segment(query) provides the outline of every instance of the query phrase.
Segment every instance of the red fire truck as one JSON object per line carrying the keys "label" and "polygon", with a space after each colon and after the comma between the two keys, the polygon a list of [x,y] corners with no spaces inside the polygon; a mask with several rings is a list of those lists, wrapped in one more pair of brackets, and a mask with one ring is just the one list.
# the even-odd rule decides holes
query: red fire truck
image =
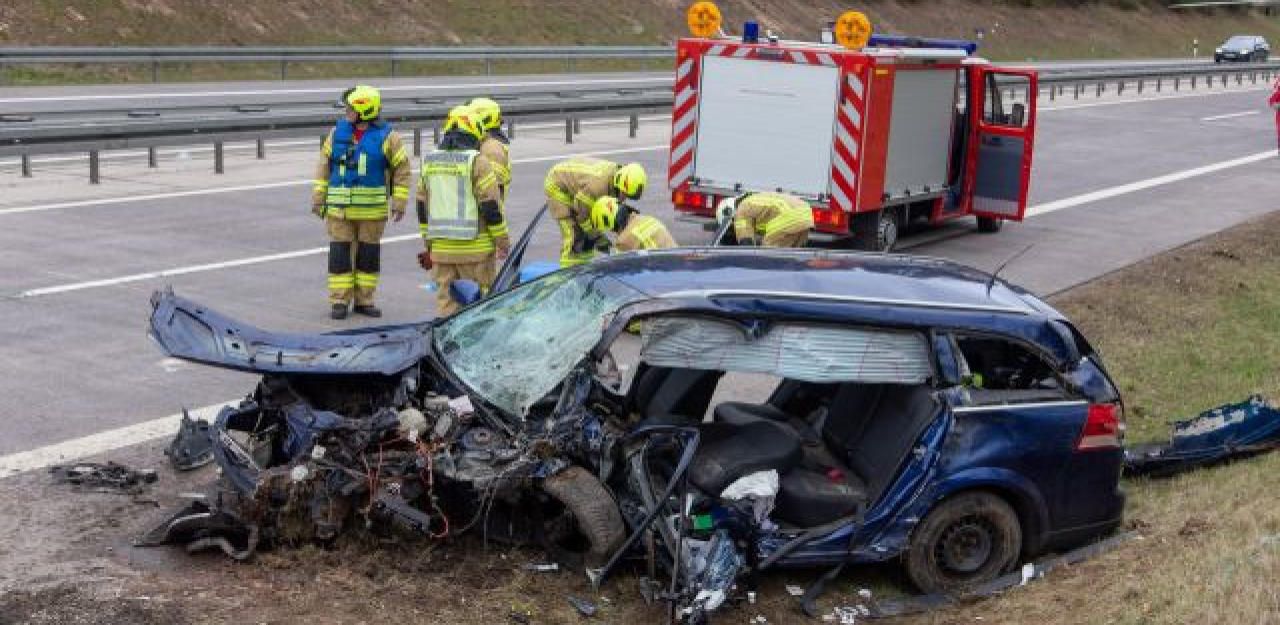
{"label": "red fire truck", "polygon": [[[865,17],[850,11],[837,23],[865,27],[865,35],[825,31],[820,42],[783,41],[747,22],[743,37],[690,37],[678,41],[669,176],[676,211],[691,216],[714,217],[718,200],[745,192],[778,191],[802,197],[812,204],[817,232],[849,239],[859,249],[891,251],[905,225],[920,219],[933,223],[973,215],[982,232],[997,232],[1005,220],[1021,221],[1025,212],[1032,160],[1036,117],[1037,73],[1001,68],[973,55],[976,46],[970,42],[871,35]],[[691,8],[690,27],[698,33]]]}

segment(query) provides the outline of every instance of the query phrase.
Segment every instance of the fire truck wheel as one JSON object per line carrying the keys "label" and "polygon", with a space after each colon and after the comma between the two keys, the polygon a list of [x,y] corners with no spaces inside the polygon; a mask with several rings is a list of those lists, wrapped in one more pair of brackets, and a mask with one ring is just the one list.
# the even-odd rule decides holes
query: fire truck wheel
{"label": "fire truck wheel", "polygon": [[1002,228],[1004,220],[995,218],[979,217],[977,219],[978,228],[979,232],[988,233],[994,233],[999,232]]}
{"label": "fire truck wheel", "polygon": [[900,227],[899,212],[895,207],[874,212],[855,214],[852,221],[852,244],[854,249],[889,253],[896,247]]}

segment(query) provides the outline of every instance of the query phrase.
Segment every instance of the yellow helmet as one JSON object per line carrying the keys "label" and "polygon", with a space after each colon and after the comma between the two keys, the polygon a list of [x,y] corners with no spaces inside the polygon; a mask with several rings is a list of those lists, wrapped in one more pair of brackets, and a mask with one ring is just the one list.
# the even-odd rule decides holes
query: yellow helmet
{"label": "yellow helmet", "polygon": [[478,97],[471,100],[466,104],[479,116],[482,128],[486,130],[493,130],[499,128],[502,123],[501,108],[497,102],[489,98]]}
{"label": "yellow helmet", "polygon": [[612,186],[619,196],[634,200],[640,198],[647,183],[647,175],[642,166],[637,163],[630,163],[619,168],[613,177]]}
{"label": "yellow helmet", "polygon": [[361,121],[371,121],[379,117],[381,110],[381,98],[380,93],[376,88],[365,85],[358,85],[344,92],[342,100],[344,104],[354,110]]}
{"label": "yellow helmet", "polygon": [[619,203],[616,198],[608,196],[604,196],[597,199],[593,204],[590,211],[589,219],[592,229],[597,232],[608,232],[613,230],[615,226]]}
{"label": "yellow helmet", "polygon": [[470,108],[464,105],[460,105],[452,108],[449,112],[443,127],[444,133],[457,129],[474,138],[479,139],[484,135],[484,131],[479,122],[479,116]]}

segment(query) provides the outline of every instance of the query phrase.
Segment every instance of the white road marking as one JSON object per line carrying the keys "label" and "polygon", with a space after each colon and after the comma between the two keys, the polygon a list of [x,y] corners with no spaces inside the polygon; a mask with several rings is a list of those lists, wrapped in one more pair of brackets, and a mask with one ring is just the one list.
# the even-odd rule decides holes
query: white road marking
{"label": "white road marking", "polygon": [[[1082,109],[1109,106],[1191,98],[1258,92],[1263,91],[1270,91],[1271,87],[1260,87],[1256,88],[1248,88],[1187,93],[1164,96],[1141,97],[1132,99],[1094,102],[1054,106],[1040,106],[1036,109],[1040,112]],[[1042,102],[1044,96],[1040,96]]]}
{"label": "white road marking", "polygon": [[[311,179],[298,180],[225,187],[218,187],[181,191],[136,195],[114,198],[82,200],[36,205],[5,208],[0,208],[0,216],[86,206],[123,204],[127,203],[247,191],[311,184]],[[639,147],[545,156],[520,159],[513,159],[512,164],[526,164],[553,161],[582,156],[626,154],[667,149],[668,144]]]}
{"label": "white road marking", "polygon": [[[116,100],[175,98],[224,97],[275,95],[333,94],[336,103],[341,87],[324,88],[256,89],[187,92],[169,92],[36,96],[0,98],[0,104],[20,103]],[[378,88],[383,92],[409,91],[426,89],[455,91],[467,89],[481,91],[494,88],[517,87],[556,87],[590,85],[652,83],[656,77],[643,78],[623,78],[545,81],[449,84],[394,85]],[[422,96],[429,97],[429,93]]]}
{"label": "white road marking", "polygon": [[1277,159],[1277,151],[1273,149],[1243,157],[1164,175],[1045,203],[1027,208],[1026,215],[1031,217],[1108,199],[1209,174],[1270,159]]}
{"label": "white road marking", "polygon": [[1206,122],[1250,116],[1259,114],[1261,111],[1247,111],[1243,112],[1219,115],[1201,118],[1201,120]]}
{"label": "white road marking", "polygon": [[[182,417],[180,413],[61,442],[21,452],[0,456],[0,478],[12,476],[23,472],[42,469],[61,463],[69,463],[91,456],[123,448],[130,445],[175,435]],[[223,407],[233,402],[225,402],[189,411],[191,418],[211,421]]]}

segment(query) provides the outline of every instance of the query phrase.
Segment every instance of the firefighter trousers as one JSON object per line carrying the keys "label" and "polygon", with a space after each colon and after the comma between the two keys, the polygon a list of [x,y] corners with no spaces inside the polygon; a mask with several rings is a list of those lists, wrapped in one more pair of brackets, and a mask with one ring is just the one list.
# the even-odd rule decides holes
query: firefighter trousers
{"label": "firefighter trousers", "polygon": [[762,245],[766,247],[789,248],[801,248],[806,247],[808,239],[808,230],[798,232],[786,233],[779,232],[777,233],[766,234],[763,238]]}
{"label": "firefighter trousers", "polygon": [[433,262],[433,276],[436,287],[436,315],[441,318],[452,314],[460,308],[460,304],[453,299],[449,287],[454,281],[460,279],[474,281],[479,285],[484,293],[488,292],[494,281],[497,269],[495,256],[491,255],[487,258],[479,261],[459,263]]}
{"label": "firefighter trousers", "polygon": [[373,305],[380,272],[380,242],[386,226],[386,219],[366,220],[355,220],[326,216],[326,227],[331,240],[328,259],[328,279],[329,297],[331,304],[350,304],[353,299],[357,306]]}
{"label": "firefighter trousers", "polygon": [[571,218],[557,219],[557,223],[561,232],[562,240],[560,259],[560,266],[564,268],[584,264],[591,261],[597,256],[596,239],[589,239],[584,230]]}

